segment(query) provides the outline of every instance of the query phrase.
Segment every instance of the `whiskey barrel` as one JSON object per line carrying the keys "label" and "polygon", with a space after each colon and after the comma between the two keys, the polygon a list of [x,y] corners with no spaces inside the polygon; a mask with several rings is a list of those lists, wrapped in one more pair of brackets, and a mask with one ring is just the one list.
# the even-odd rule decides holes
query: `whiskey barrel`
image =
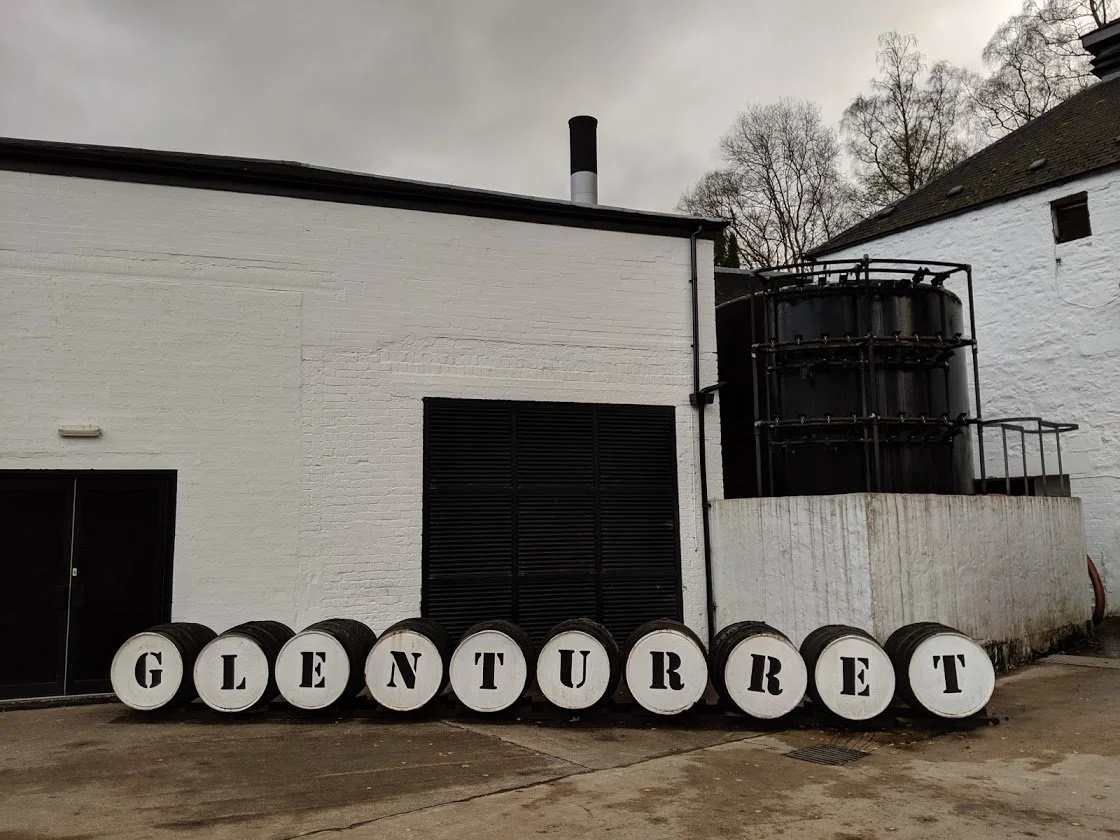
{"label": "whiskey barrel", "polygon": [[409,618],[397,622],[387,628],[376,641],[366,660],[364,670],[365,682],[371,696],[378,704],[392,711],[409,712],[425,708],[440,696],[447,684],[451,649],[450,638],[441,625],[427,618]]}
{"label": "whiskey barrel", "polygon": [[342,700],[356,697],[364,689],[364,666],[367,657],[376,640],[375,634],[367,625],[354,619],[336,618],[314,623],[289,639],[278,654],[274,669],[277,686],[284,699],[297,708],[312,710],[324,709]]}
{"label": "whiskey barrel", "polygon": [[197,697],[193,677],[193,667],[200,652],[215,636],[215,631],[201,624],[184,622],[174,622],[154,626],[129,638],[120,646],[111,663],[110,676],[113,689],[120,701],[134,710],[146,711],[185,705]]}
{"label": "whiskey barrel", "polygon": [[663,715],[674,715],[692,708],[702,697],[707,687],[708,671],[704,647],[695,633],[681,622],[670,620],[653,620],[638,627],[631,635],[626,643],[625,673],[628,690],[636,702],[650,712]]}
{"label": "whiskey barrel", "polygon": [[807,688],[808,672],[801,654],[784,634],[763,622],[747,621],[733,624],[720,631],[713,641],[710,666],[712,683],[722,698],[750,716],[763,719],[775,719],[788,714],[802,702]]}
{"label": "whiskey barrel", "polygon": [[450,665],[450,682],[455,695],[464,706],[476,712],[498,712],[509,708],[519,701],[528,688],[533,671],[534,660],[532,644],[527,634],[511,622],[500,620],[479,622],[467,630],[452,655]]}
{"label": "whiskey barrel", "polygon": [[936,716],[947,718],[964,718],[981,711],[989,701],[995,688],[995,669],[985,650],[971,638],[954,628],[936,622],[920,622],[901,627],[888,638],[885,647],[893,665],[900,696],[912,707]]}
{"label": "whiskey barrel", "polygon": [[808,670],[808,692],[813,701],[840,717],[849,720],[867,720],[880,714],[890,705],[895,689],[895,674],[890,658],[870,634],[861,629],[845,625],[827,625],[811,632],[802,643],[800,651]]}
{"label": "whiskey barrel", "polygon": [[274,676],[274,666],[281,648],[295,634],[289,627],[277,621],[249,621],[229,629],[208,643],[199,654],[194,667],[194,681],[200,697],[212,709],[223,712],[241,712],[261,703],[267,703],[277,696],[277,688]]}
{"label": "whiskey barrel", "polygon": [[617,689],[621,676],[621,664],[618,646],[610,632],[603,625],[588,619],[580,618],[560,622],[547,634],[538,657],[536,671],[537,686],[549,702],[563,709],[580,710],[591,708],[609,700]]}

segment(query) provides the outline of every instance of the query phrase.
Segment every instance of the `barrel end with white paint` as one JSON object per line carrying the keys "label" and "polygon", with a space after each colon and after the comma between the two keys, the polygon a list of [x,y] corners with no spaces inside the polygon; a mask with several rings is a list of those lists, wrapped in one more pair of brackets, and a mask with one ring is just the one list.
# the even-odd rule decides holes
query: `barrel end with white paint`
{"label": "barrel end with white paint", "polygon": [[808,673],[808,692],[813,701],[843,719],[854,721],[870,720],[883,713],[893,701],[896,685],[894,667],[886,652],[869,633],[859,628],[843,625],[828,625],[817,629],[806,637],[800,648]]}
{"label": "barrel end with white paint", "polygon": [[621,676],[621,661],[617,643],[605,626],[589,619],[581,618],[564,621],[552,628],[544,640],[537,658],[536,675],[537,687],[549,702],[561,709],[576,711],[591,709],[609,701],[617,689]]}
{"label": "barrel end with white paint", "polygon": [[723,629],[713,641],[711,656],[711,675],[713,684],[721,697],[742,712],[752,717],[770,720],[785,716],[798,707],[804,699],[808,684],[808,671],[800,652],[783,633],[762,622],[740,622]]}
{"label": "barrel end with white paint", "polygon": [[193,678],[193,667],[200,652],[216,635],[212,629],[200,624],[184,622],[157,625],[126,640],[117,650],[110,667],[110,679],[114,693],[129,708],[139,711],[149,711],[186,705],[197,696]]}
{"label": "barrel end with white paint", "polygon": [[277,657],[274,668],[277,687],[282,697],[293,707],[308,710],[321,710],[355,697],[364,687],[364,663],[377,638],[372,630],[361,622],[351,619],[329,619],[311,625],[295,635],[284,644]]}
{"label": "barrel end with white paint", "polygon": [[449,670],[452,689],[459,701],[470,710],[482,713],[498,713],[513,707],[527,692],[534,671],[535,659],[532,645],[527,634],[511,622],[502,620],[480,622],[467,630],[452,655]]}
{"label": "barrel end with white paint", "polygon": [[278,694],[274,677],[274,664],[284,644],[294,636],[293,631],[283,623],[272,621],[249,621],[231,628],[215,638],[200,652],[194,667],[194,681],[200,697],[207,706],[216,711],[227,713],[243,712],[271,701]]}
{"label": "barrel end with white paint", "polygon": [[920,622],[901,627],[892,634],[885,646],[894,667],[900,696],[912,707],[938,717],[953,719],[966,718],[981,712],[990,700],[995,688],[995,668],[984,648],[969,636],[949,626],[933,622]]}
{"label": "barrel end with white paint", "polygon": [[625,673],[627,688],[631,696],[642,708],[659,715],[675,715],[692,709],[702,698],[708,686],[707,658],[703,645],[694,632],[681,622],[670,620],[655,620],[643,624],[632,633],[626,645]]}
{"label": "barrel end with white paint", "polygon": [[389,626],[376,641],[366,659],[364,670],[365,683],[372,699],[382,707],[391,711],[403,713],[419,712],[428,708],[437,701],[448,684],[451,644],[447,633],[438,623],[426,618],[408,618]]}

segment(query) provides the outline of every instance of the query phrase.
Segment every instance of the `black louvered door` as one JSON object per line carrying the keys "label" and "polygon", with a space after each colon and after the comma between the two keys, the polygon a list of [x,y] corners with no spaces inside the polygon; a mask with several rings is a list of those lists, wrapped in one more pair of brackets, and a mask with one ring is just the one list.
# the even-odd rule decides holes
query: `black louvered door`
{"label": "black louvered door", "polygon": [[568,618],[591,617],[603,622],[621,642],[637,625],[652,618],[681,618],[675,430],[673,407],[434,399],[425,399],[425,457],[423,614],[442,622],[455,639],[475,621],[504,617],[519,623],[538,643],[553,625]]}

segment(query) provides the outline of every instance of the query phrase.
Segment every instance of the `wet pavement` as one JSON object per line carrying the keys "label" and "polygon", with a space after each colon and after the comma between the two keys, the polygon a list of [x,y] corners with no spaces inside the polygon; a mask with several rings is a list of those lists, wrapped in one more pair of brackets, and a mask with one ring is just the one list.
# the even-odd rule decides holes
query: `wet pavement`
{"label": "wet pavement", "polygon": [[[787,726],[758,727],[741,717],[711,712],[667,719],[615,712],[570,719],[528,709],[512,717],[392,718],[363,709],[317,717],[276,710],[235,719],[202,712],[144,716],[115,704],[0,712],[0,840],[109,837],[340,838],[420,837],[493,840],[541,836],[596,838],[893,838],[1120,837],[1120,668],[1039,663],[1000,678],[987,723],[959,729],[892,715],[872,731],[857,731],[801,714]],[[844,766],[823,766],[786,757],[791,749],[820,744],[856,747],[867,755]],[[1084,653],[1097,659],[1114,655],[1110,624],[1097,647]]]}
{"label": "wet pavement", "polygon": [[1068,648],[1067,653],[1079,654],[1120,659],[1120,617],[1112,617],[1105,620],[1095,628],[1092,636],[1080,639]]}

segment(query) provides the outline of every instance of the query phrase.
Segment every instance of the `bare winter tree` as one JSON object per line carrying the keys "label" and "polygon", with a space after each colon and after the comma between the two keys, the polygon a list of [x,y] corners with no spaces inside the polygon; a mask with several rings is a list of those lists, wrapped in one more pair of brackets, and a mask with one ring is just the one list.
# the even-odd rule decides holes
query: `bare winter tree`
{"label": "bare winter tree", "polygon": [[1017,128],[1096,81],[1090,70],[1088,55],[1081,49],[1080,36],[1115,19],[1117,0],[1024,0],[1022,11],[1002,24],[987,44],[982,55],[990,75],[969,74],[968,84],[973,120],[978,130],[994,139]]}
{"label": "bare winter tree", "polygon": [[825,241],[855,221],[851,203],[853,191],[840,170],[840,146],[835,131],[822,122],[818,106],[809,102],[785,99],[773,104],[750,106],[721,140],[721,151],[726,167],[707,173],[682,198],[678,206],[685,211],[730,218],[742,265],[756,268],[795,261],[811,248]]}
{"label": "bare winter tree", "polygon": [[967,114],[963,72],[942,61],[928,67],[914,37],[891,32],[880,36],[878,58],[880,74],[871,81],[872,92],[858,96],[845,110],[842,125],[866,208],[882,207],[906,195],[962,160],[970,151],[964,130]]}

